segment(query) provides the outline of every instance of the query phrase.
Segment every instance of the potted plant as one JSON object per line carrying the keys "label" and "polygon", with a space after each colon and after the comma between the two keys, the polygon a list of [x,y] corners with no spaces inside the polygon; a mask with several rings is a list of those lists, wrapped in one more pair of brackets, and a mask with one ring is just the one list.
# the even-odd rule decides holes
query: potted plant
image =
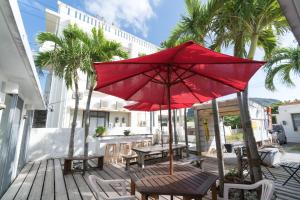
{"label": "potted plant", "polygon": [[232,153],[233,149],[233,144],[226,143],[228,144],[224,144],[224,146],[226,150],[227,153]]}
{"label": "potted plant", "polygon": [[123,132],[125,136],[129,136],[130,132],[130,130],[124,130]]}
{"label": "potted plant", "polygon": [[106,127],[104,127],[100,126],[96,128],[94,137],[102,137],[106,131]]}

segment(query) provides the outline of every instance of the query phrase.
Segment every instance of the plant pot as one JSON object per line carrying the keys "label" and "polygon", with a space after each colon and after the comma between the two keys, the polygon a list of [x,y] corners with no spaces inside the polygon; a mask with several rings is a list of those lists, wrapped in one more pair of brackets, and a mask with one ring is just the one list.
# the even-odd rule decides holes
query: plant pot
{"label": "plant pot", "polygon": [[232,153],[233,149],[233,144],[224,144],[224,146],[226,150],[227,153]]}

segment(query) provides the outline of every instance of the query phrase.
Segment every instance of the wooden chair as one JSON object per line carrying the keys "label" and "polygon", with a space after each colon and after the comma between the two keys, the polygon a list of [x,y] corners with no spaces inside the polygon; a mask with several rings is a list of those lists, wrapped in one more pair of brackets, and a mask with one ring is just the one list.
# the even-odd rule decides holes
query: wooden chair
{"label": "wooden chair", "polygon": [[261,200],[271,200],[271,199],[273,195],[275,186],[273,181],[265,179],[266,180],[262,180],[250,185],[240,184],[235,184],[225,183],[224,186],[224,200],[228,200],[229,199],[228,194],[229,196],[229,189],[237,189],[248,190],[252,190],[257,188],[261,186],[262,188]]}
{"label": "wooden chair", "polygon": [[131,147],[131,143],[127,142],[121,142],[119,148],[119,161],[120,159],[123,164],[123,156],[127,156],[132,154]]}
{"label": "wooden chair", "polygon": [[105,163],[116,163],[118,158],[117,147],[117,145],[115,144],[106,144],[104,159]]}
{"label": "wooden chair", "polygon": [[[94,175],[90,175],[89,177],[89,181],[93,191],[96,195],[97,200],[135,200],[135,196],[128,195],[126,191],[126,181],[124,180],[104,180]],[[122,186],[122,196],[114,197],[108,197],[103,195],[99,186],[104,185],[118,185],[118,184]]]}
{"label": "wooden chair", "polygon": [[152,141],[150,140],[145,140],[141,143],[143,143],[142,146],[145,147],[152,146]]}

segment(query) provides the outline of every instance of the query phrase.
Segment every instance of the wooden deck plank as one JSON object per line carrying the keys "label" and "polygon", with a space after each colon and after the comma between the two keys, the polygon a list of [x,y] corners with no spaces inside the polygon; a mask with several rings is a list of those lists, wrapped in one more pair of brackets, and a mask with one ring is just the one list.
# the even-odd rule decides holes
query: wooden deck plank
{"label": "wooden deck plank", "polygon": [[43,187],[45,175],[46,172],[47,160],[42,160],[41,163],[34,181],[29,195],[28,200],[40,200],[41,198]]}
{"label": "wooden deck plank", "polygon": [[68,174],[64,176],[67,190],[68,196],[70,200],[82,200],[81,196],[74,179],[72,174]]}
{"label": "wooden deck plank", "polygon": [[33,163],[28,163],[21,171],[20,173],[13,182],[6,192],[2,197],[1,200],[13,200],[16,195],[18,192],[24,181],[33,165]]}
{"label": "wooden deck plank", "polygon": [[29,194],[35,178],[39,168],[40,164],[40,162],[35,162],[33,166],[27,176],[23,183],[14,200],[18,200],[27,199],[27,198]]}
{"label": "wooden deck plank", "polygon": [[65,185],[64,179],[62,171],[62,167],[59,159],[54,159],[54,170],[55,178],[54,176],[55,184],[55,200],[68,200],[68,198]]}
{"label": "wooden deck plank", "polygon": [[54,171],[53,160],[51,159],[49,159],[47,163],[47,167],[44,181],[44,185],[42,195],[42,200],[54,200],[55,198],[54,178]]}
{"label": "wooden deck plank", "polygon": [[77,185],[80,192],[81,196],[83,200],[96,200],[91,190],[87,184],[85,180],[81,174],[76,173],[76,174],[72,175],[74,176],[74,179]]}

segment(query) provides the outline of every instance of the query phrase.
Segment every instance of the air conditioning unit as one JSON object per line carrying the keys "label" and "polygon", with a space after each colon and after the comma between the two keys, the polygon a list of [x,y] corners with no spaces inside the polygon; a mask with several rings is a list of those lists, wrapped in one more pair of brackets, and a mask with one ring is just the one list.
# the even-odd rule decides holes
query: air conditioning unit
{"label": "air conditioning unit", "polygon": [[[79,92],[78,94],[79,96],[80,101],[83,97],[83,92]],[[75,92],[73,92],[72,97],[74,100],[76,96]]]}

